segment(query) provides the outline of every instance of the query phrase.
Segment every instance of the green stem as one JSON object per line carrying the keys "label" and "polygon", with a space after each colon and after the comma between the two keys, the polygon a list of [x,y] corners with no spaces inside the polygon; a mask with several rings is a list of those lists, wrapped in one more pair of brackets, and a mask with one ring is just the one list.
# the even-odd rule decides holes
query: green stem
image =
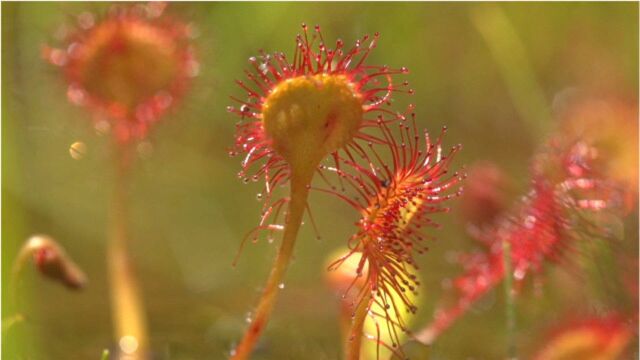
{"label": "green stem", "polygon": [[359,360],[360,358],[361,346],[363,334],[363,330],[371,299],[371,295],[367,293],[360,302],[359,302],[354,314],[346,349],[345,359],[350,360]]}
{"label": "green stem", "polygon": [[110,356],[110,353],[108,349],[104,349],[101,356],[101,360],[109,360]]}
{"label": "green stem", "polygon": [[25,321],[25,317],[20,313],[16,313],[16,314],[9,315],[8,317],[2,319],[2,325],[1,330],[3,339],[5,338],[4,337],[8,332],[14,326],[21,323]]}
{"label": "green stem", "polygon": [[506,311],[507,350],[508,359],[517,359],[515,340],[516,325],[515,308],[513,285],[513,277],[511,249],[510,243],[504,239],[502,242],[502,249],[503,255],[502,259],[505,277],[504,278],[504,291]]}
{"label": "green stem", "polygon": [[345,353],[345,358],[347,349],[350,345],[350,338],[352,319],[352,306],[347,299],[341,299],[340,310],[340,319],[339,317],[341,335],[343,340],[342,348]]}
{"label": "green stem", "polygon": [[291,186],[290,201],[288,207],[288,212],[282,242],[277,256],[257,307],[255,311],[254,318],[248,329],[246,331],[241,341],[232,353],[231,359],[236,360],[247,359],[255,346],[266,326],[274,306],[279,287],[282,282],[291,258],[299,229],[301,225],[307,202],[309,187],[311,176],[298,176],[294,173],[291,178]]}
{"label": "green stem", "polygon": [[128,229],[128,193],[130,161],[130,149],[122,144],[114,144],[114,162],[115,168],[113,192],[110,207],[109,222],[109,234],[107,254],[108,272],[111,294],[111,303],[115,338],[118,343],[122,359],[132,359],[146,359],[148,355],[148,338],[145,313],[138,282],[128,251],[129,240]]}
{"label": "green stem", "polygon": [[543,89],[536,77],[535,70],[528,57],[525,46],[507,15],[501,6],[493,4],[486,4],[482,6],[474,7],[471,13],[471,20],[485,41],[495,60],[515,108],[522,120],[526,122],[535,138],[539,138],[546,133],[546,127],[550,118],[550,112],[547,99]]}
{"label": "green stem", "polygon": [[19,301],[20,275],[25,265],[33,254],[32,249],[22,246],[13,265],[11,273],[9,286],[10,306],[13,311],[19,311]]}

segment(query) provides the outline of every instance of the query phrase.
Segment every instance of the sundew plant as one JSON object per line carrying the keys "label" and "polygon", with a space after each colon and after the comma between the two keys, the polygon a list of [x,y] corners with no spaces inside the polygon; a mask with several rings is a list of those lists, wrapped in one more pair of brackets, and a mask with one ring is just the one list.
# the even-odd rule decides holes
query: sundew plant
{"label": "sundew plant", "polygon": [[309,359],[388,360],[445,359],[626,360],[638,357],[638,3],[439,3],[24,2],[2,2],[2,356],[9,359]]}

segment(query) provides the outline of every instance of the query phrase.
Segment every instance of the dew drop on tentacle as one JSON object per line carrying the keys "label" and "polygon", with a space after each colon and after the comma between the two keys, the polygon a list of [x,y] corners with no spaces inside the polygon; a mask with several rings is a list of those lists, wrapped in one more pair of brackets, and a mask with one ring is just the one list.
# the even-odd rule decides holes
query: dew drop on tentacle
{"label": "dew drop on tentacle", "polygon": [[98,136],[103,136],[109,134],[111,130],[111,125],[108,120],[107,120],[103,118],[99,118],[95,123],[94,127],[95,131]]}
{"label": "dew drop on tentacle", "polygon": [[74,104],[79,106],[84,104],[86,98],[86,94],[84,90],[82,90],[79,86],[71,84],[73,85],[69,85],[67,92],[67,96],[70,102]]}
{"label": "dew drop on tentacle", "polygon": [[77,16],[78,24],[82,29],[87,30],[94,26],[95,24],[95,20],[94,15],[89,12],[84,12]]}
{"label": "dew drop on tentacle", "polygon": [[118,343],[120,350],[126,355],[130,355],[135,353],[139,346],[138,339],[136,339],[136,337],[130,335],[126,335],[126,336],[121,337]]}
{"label": "dew drop on tentacle", "polygon": [[69,148],[69,153],[72,159],[76,160],[80,160],[83,159],[87,152],[87,147],[85,143],[81,141],[77,141],[73,143],[72,143]]}

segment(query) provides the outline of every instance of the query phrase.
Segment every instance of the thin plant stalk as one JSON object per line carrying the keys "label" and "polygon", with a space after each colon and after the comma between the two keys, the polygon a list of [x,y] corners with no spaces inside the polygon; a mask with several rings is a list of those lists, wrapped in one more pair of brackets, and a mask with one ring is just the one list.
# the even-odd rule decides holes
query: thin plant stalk
{"label": "thin plant stalk", "polygon": [[75,290],[83,289],[87,282],[87,277],[81,268],[68,256],[63,248],[52,238],[46,235],[41,234],[31,236],[24,244],[21,248],[13,265],[9,284],[10,306],[14,311],[18,311],[20,288],[21,274],[24,268],[32,259],[42,276],[47,277],[51,280],[60,282],[70,289]]}
{"label": "thin plant stalk", "polygon": [[344,298],[341,302],[339,319],[340,325],[340,334],[342,335],[343,343],[342,348],[346,356],[346,351],[349,346],[350,341],[349,341],[353,316],[353,312],[351,307]]}
{"label": "thin plant stalk", "polygon": [[139,284],[129,253],[128,210],[129,179],[131,164],[131,150],[128,146],[120,144],[114,144],[114,166],[113,189],[109,212],[107,260],[114,334],[121,353],[128,355],[127,359],[146,359],[148,355],[148,337],[145,312],[141,296]]}
{"label": "thin plant stalk", "polygon": [[13,265],[10,277],[9,286],[9,305],[10,311],[15,313],[7,317],[2,319],[2,337],[15,325],[24,321],[25,319],[24,315],[20,312],[19,305],[19,300],[18,296],[20,292],[19,289],[19,276],[23,266],[30,254],[23,247]]}
{"label": "thin plant stalk", "polygon": [[541,138],[547,131],[546,125],[550,115],[548,105],[544,91],[536,77],[535,70],[529,58],[524,44],[502,6],[491,4],[486,4],[483,6],[475,7],[471,13],[471,21],[485,41],[494,58],[516,110],[529,127],[535,138]]}
{"label": "thin plant stalk", "polygon": [[515,303],[513,285],[512,257],[511,254],[511,246],[509,242],[503,239],[502,244],[502,250],[503,254],[502,258],[505,276],[504,279],[504,290],[506,314],[507,349],[507,358],[511,360],[517,359],[517,356],[515,342],[516,322],[515,313]]}
{"label": "thin plant stalk", "polygon": [[110,353],[108,349],[104,349],[101,356],[101,360],[109,360],[110,358]]}
{"label": "thin plant stalk", "polygon": [[32,254],[32,250],[23,246],[18,254],[16,259],[13,264],[10,278],[9,287],[10,301],[9,301],[12,311],[17,311],[19,304],[19,298],[20,290],[19,292],[20,275],[25,265],[28,261]]}
{"label": "thin plant stalk", "polygon": [[249,327],[238,345],[232,353],[231,359],[236,360],[247,359],[255,346],[265,328],[273,309],[279,288],[279,286],[282,282],[290,261],[297,236],[306,207],[311,176],[298,176],[294,172],[291,177],[291,187],[290,200],[288,206],[288,213],[286,221],[281,245],[279,250],[277,256],[257,307],[254,313],[254,317]]}
{"label": "thin plant stalk", "polygon": [[25,321],[26,320],[23,314],[19,313],[17,313],[2,319],[2,325],[1,330],[3,339],[8,332],[8,331],[16,325],[21,323]]}
{"label": "thin plant stalk", "polygon": [[346,344],[345,360],[359,360],[360,356],[364,324],[369,310],[371,299],[371,294],[365,294],[363,299],[358,304],[355,310],[348,338]]}

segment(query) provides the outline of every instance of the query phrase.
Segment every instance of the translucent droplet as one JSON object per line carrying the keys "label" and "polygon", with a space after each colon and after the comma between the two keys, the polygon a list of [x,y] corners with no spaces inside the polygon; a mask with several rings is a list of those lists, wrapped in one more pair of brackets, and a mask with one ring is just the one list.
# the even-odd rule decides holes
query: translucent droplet
{"label": "translucent droplet", "polygon": [[484,276],[478,276],[476,280],[476,284],[481,287],[484,287],[488,285],[488,279]]}
{"label": "translucent droplet", "polygon": [[526,217],[524,224],[527,229],[532,229],[535,225],[536,221],[536,217],[530,215]]}
{"label": "translucent droplet", "polygon": [[261,63],[263,64],[260,64],[259,68],[260,72],[264,75],[268,73],[268,65],[265,63]]}
{"label": "translucent droplet", "polygon": [[69,26],[67,25],[60,25],[62,26],[58,27],[54,33],[54,37],[58,40],[62,41],[62,40],[66,39],[70,32],[71,32]]}
{"label": "translucent droplet", "polygon": [[256,196],[256,198],[258,201],[262,201],[263,199],[263,195],[262,193],[258,193]]}
{"label": "translucent droplet", "polygon": [[193,60],[192,60],[188,62],[186,66],[187,70],[187,74],[191,77],[195,77],[199,75],[200,71],[200,65],[197,61]]}
{"label": "translucent droplet", "polygon": [[247,323],[251,323],[252,321],[252,313],[250,312],[249,311],[246,315],[245,320]]}
{"label": "translucent droplet", "polygon": [[199,29],[197,28],[195,24],[191,23],[190,22],[187,26],[185,31],[186,31],[188,37],[192,39],[198,38],[200,35],[201,34]]}
{"label": "translucent droplet", "polygon": [[130,335],[127,335],[120,338],[119,342],[119,346],[122,352],[126,354],[132,354],[137,350],[139,345],[138,341],[135,337]]}
{"label": "translucent droplet", "polygon": [[162,91],[155,95],[155,100],[158,106],[159,106],[163,109],[167,109],[173,102],[173,97],[169,93],[165,91]]}
{"label": "translucent droplet", "polygon": [[146,7],[147,12],[147,16],[151,18],[156,18],[162,15],[163,12],[166,7],[166,3],[162,2],[150,2]]}
{"label": "translucent droplet", "polygon": [[67,60],[67,55],[63,50],[57,49],[52,49],[49,54],[49,59],[51,63],[57,66],[62,66],[66,65],[68,58]]}
{"label": "translucent droplet", "polygon": [[75,160],[80,160],[85,156],[87,151],[87,147],[85,143],[78,141],[73,143],[72,143],[69,148],[69,153],[71,157]]}
{"label": "translucent droplet", "polygon": [[108,121],[103,119],[96,122],[94,126],[96,132],[100,137],[109,133],[111,129],[111,125]]}
{"label": "translucent droplet", "polygon": [[284,283],[280,283],[278,286],[279,289],[284,289],[285,285]]}
{"label": "translucent droplet", "polygon": [[140,105],[136,107],[135,115],[136,119],[142,122],[151,122],[153,119],[155,115],[153,108],[149,105],[145,104],[144,105]]}
{"label": "translucent droplet", "polygon": [[77,42],[73,42],[67,46],[67,50],[66,50],[69,56],[75,56],[77,51],[81,48],[80,44]]}
{"label": "translucent droplet", "polygon": [[78,87],[79,86],[70,85],[68,88],[67,92],[67,96],[69,100],[69,101],[76,105],[80,105],[84,104],[85,98],[85,91]]}
{"label": "translucent droplet", "polygon": [[86,30],[89,29],[94,26],[95,22],[94,15],[88,12],[82,12],[78,17],[78,23],[80,27]]}

